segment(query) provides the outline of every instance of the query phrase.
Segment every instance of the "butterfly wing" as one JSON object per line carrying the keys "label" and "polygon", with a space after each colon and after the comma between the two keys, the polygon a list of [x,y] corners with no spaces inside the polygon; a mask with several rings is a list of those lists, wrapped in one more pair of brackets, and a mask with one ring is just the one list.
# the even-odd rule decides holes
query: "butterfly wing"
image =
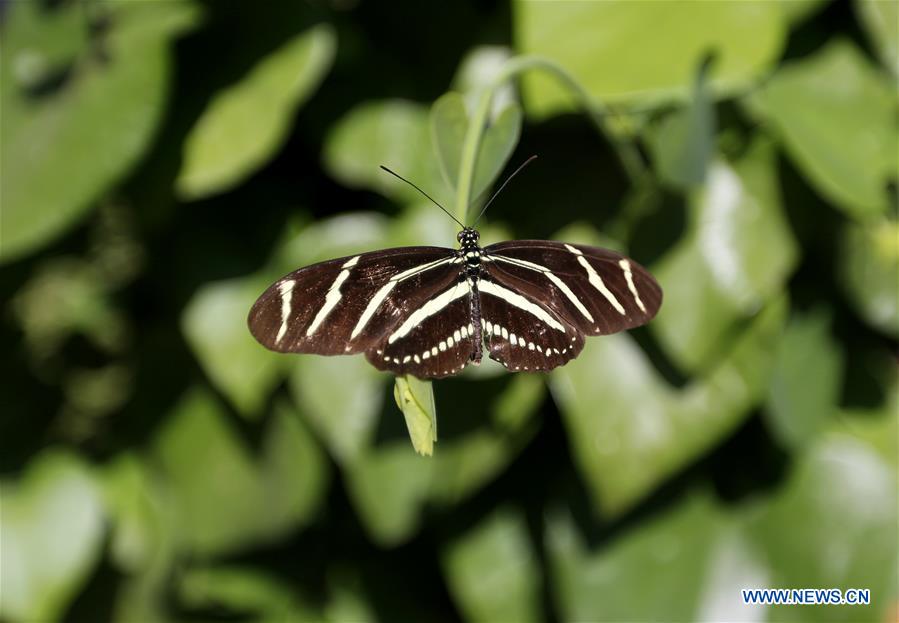
{"label": "butterfly wing", "polygon": [[604,249],[544,241],[518,241],[491,245],[484,250],[478,300],[472,300],[472,284],[465,279],[464,259],[453,250],[436,247],[413,247],[385,250],[337,259],[302,268],[277,281],[255,303],[247,320],[252,334],[265,346],[275,351],[332,355],[364,352],[373,366],[397,374],[412,374],[421,378],[439,378],[461,372],[478,346],[474,343],[473,304],[480,309],[482,329],[489,355],[513,370],[550,370],[576,357],[582,349],[585,335],[607,334],[642,325],[655,315],[662,301],[661,289],[645,269],[622,255]]}
{"label": "butterfly wing", "polygon": [[331,355],[365,352],[381,344],[406,315],[407,311],[438,295],[456,282],[459,274],[458,259],[451,249],[435,247],[406,247],[366,253],[323,262],[299,269],[278,280],[263,293],[252,307],[248,319],[249,332],[264,346],[274,351]]}
{"label": "butterfly wing", "polygon": [[488,354],[512,370],[550,370],[576,357],[582,349],[585,335],[606,335],[645,324],[655,315],[661,304],[662,292],[655,280],[642,266],[618,253],[593,247],[545,241],[515,241],[491,245],[485,248],[484,273],[479,287]]}
{"label": "butterfly wing", "polygon": [[485,248],[486,257],[485,268],[491,279],[509,288],[527,294],[587,335],[606,335],[646,324],[655,316],[662,302],[662,290],[647,270],[634,261],[614,251],[589,246],[534,240],[497,243]]}
{"label": "butterfly wing", "polygon": [[488,272],[478,283],[484,339],[488,355],[512,371],[545,371],[564,364],[578,355],[584,346],[584,333],[544,301],[543,294],[545,289],[542,284],[524,280],[511,281],[500,274],[496,276]]}
{"label": "butterfly wing", "polygon": [[418,296],[408,302],[403,314],[403,320],[382,337],[380,342],[366,352],[368,360],[376,367],[397,374],[411,374],[420,378],[440,378],[457,374],[467,365],[476,346],[474,342],[474,328],[471,322],[471,290],[468,282],[458,274],[454,283],[444,284],[443,289],[430,296]]}

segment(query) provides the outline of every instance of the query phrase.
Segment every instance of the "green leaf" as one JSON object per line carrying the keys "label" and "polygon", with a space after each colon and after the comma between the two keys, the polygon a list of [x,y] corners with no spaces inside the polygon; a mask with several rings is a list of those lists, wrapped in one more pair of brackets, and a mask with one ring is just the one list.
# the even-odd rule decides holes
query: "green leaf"
{"label": "green leaf", "polygon": [[884,213],[889,204],[886,184],[897,175],[897,153],[895,141],[895,95],[887,81],[849,41],[836,40],[814,55],[785,64],[747,103],[752,111],[766,121],[782,142],[787,152],[812,185],[824,196],[849,215],[862,220]]}
{"label": "green leaf", "polygon": [[255,341],[247,327],[247,316],[252,305],[277,276],[266,270],[260,275],[205,284],[193,296],[182,313],[182,330],[201,365],[216,387],[226,395],[245,418],[256,418],[260,416],[270,393],[282,378],[288,362],[285,356],[268,351]]}
{"label": "green leaf", "polygon": [[[486,393],[477,390],[477,383],[468,384],[471,401],[460,408],[466,413],[479,413],[483,407],[479,404],[489,404],[486,427],[483,416],[477,418],[477,427],[462,436],[447,431],[454,422],[445,422],[440,450],[436,458],[435,472],[430,494],[435,503],[446,505],[456,504],[500,474],[536,432],[538,409],[545,395],[544,378],[538,375],[518,374],[509,379],[507,374],[502,374],[507,381],[502,392]],[[459,408],[444,407],[444,411],[453,414],[459,413]]]}
{"label": "green leaf", "polygon": [[[457,188],[464,139],[469,127],[469,116],[463,96],[458,93],[450,92],[438,99],[431,108],[430,117],[431,140],[445,180],[453,188]],[[493,182],[502,170],[518,142],[521,125],[521,112],[519,106],[513,103],[506,106],[491,122],[485,130],[477,157],[476,168],[472,190],[472,196],[477,197]]]}
{"label": "green leaf", "polygon": [[155,441],[152,453],[170,490],[170,504],[178,514],[177,523],[179,542],[188,549],[203,554],[212,554],[237,549],[254,529],[257,518],[255,506],[255,475],[251,458],[234,428],[227,422],[225,414],[210,394],[203,390],[195,389],[185,396],[168,416]]}
{"label": "green leaf", "polygon": [[109,543],[109,557],[116,569],[123,573],[116,589],[112,620],[123,621],[166,621],[165,604],[171,568],[177,554],[174,534],[176,530],[171,521],[172,513],[156,475],[143,456],[129,449],[118,456],[103,468],[102,477],[103,492],[110,518],[111,536]]}
{"label": "green leaf", "polygon": [[462,144],[469,125],[469,120],[464,97],[460,93],[449,92],[437,99],[431,107],[429,118],[431,137],[437,159],[441,167],[441,171],[447,184],[454,188],[458,185],[459,168],[461,160]]}
{"label": "green leaf", "polygon": [[153,453],[170,494],[180,541],[189,550],[201,555],[223,554],[276,539],[310,519],[324,492],[326,473],[322,455],[294,412],[282,405],[277,406],[263,436],[261,456],[255,458],[224,413],[220,406],[205,390],[193,389],[182,400],[166,420],[153,445]]}
{"label": "green leaf", "polygon": [[431,382],[418,379],[410,375],[395,377],[394,398],[404,417],[414,449],[418,454],[429,456],[433,454],[434,444],[437,440],[437,432],[436,409]]}
{"label": "green leaf", "polygon": [[18,88],[24,91],[38,92],[65,72],[71,70],[90,43],[85,26],[85,13],[76,6],[63,5],[50,8],[37,3],[23,3],[10,12],[6,17],[16,28],[6,27],[4,33],[3,52],[11,51],[13,56],[2,59],[3,71],[12,70],[3,77],[12,83],[7,85],[11,89]]}
{"label": "green leaf", "polygon": [[168,556],[171,543],[171,532],[160,511],[160,502],[150,471],[135,453],[127,452],[119,456],[105,468],[102,481],[105,503],[114,522],[110,550],[112,559],[119,569],[132,574],[137,574],[150,568]]}
{"label": "green leaf", "polygon": [[786,484],[750,524],[750,531],[755,542],[764,554],[771,572],[769,585],[779,587],[854,587],[870,589],[872,603],[867,607],[809,605],[798,609],[794,606],[771,606],[770,621],[882,621],[895,612],[897,555],[896,535],[898,499],[896,469],[874,451],[868,444],[843,433],[835,433],[820,440],[799,462]]}
{"label": "green leaf", "polygon": [[2,559],[3,599],[0,603],[0,615],[6,621],[56,621],[62,616],[74,597],[87,581],[100,556],[103,544],[105,513],[102,495],[89,468],[77,457],[59,452],[46,452],[33,458],[26,473],[16,481],[4,480],[0,486],[3,507],[0,516],[0,541],[2,545]]}
{"label": "green leaf", "polygon": [[[414,204],[423,202],[418,191],[380,170],[377,165],[383,164],[412,181],[445,206],[452,206],[460,157],[461,144],[468,121],[463,96],[449,92],[436,102],[429,116],[424,107],[400,99],[366,103],[350,111],[331,132],[326,141],[324,161],[329,172],[346,185],[370,189],[396,200]],[[518,140],[521,121],[520,108],[511,102],[497,116],[487,129],[479,154],[475,183],[477,192],[482,192],[492,183],[507,161]],[[437,157],[421,157],[436,152]]]}
{"label": "green leaf", "polygon": [[301,600],[290,587],[272,575],[253,568],[233,566],[205,566],[188,569],[180,579],[180,597],[188,607],[196,609],[211,609],[254,614],[254,621],[306,621],[319,620],[321,616],[312,605]]}
{"label": "green leaf", "polygon": [[321,25],[312,28],[295,37],[261,60],[239,81],[216,94],[186,139],[183,164],[176,183],[177,192],[182,198],[193,199],[220,192],[237,184],[270,159],[272,155],[286,140],[297,108],[314,92],[333,62],[336,46],[336,35],[329,26]]}
{"label": "green leaf", "polygon": [[379,165],[385,165],[414,182],[443,205],[451,205],[453,191],[444,181],[435,158],[421,156],[432,153],[427,110],[423,106],[404,100],[392,100],[369,102],[359,105],[344,116],[329,133],[326,139],[324,153],[324,165],[331,175],[347,186],[372,190],[390,198],[408,203],[421,202],[421,195],[414,189],[379,169]]}
{"label": "green leaf", "polygon": [[540,611],[539,597],[541,582],[539,562],[530,543],[527,526],[522,515],[503,508],[484,519],[445,548],[442,558],[444,572],[451,592],[467,620],[475,622],[515,621],[524,623],[538,620]]}
{"label": "green leaf", "polygon": [[379,619],[374,609],[367,599],[364,587],[355,566],[348,568],[339,567],[334,571],[329,570],[328,577],[329,600],[324,609],[324,619],[336,623],[351,621],[355,623],[376,623]]}
{"label": "green leaf", "polygon": [[380,214],[372,212],[346,212],[333,217],[316,221],[294,229],[277,245],[270,262],[273,268],[268,272],[276,276],[280,276],[304,266],[338,257],[357,254],[385,246],[388,242],[388,219]]}
{"label": "green leaf", "polygon": [[366,599],[364,588],[353,573],[336,573],[330,568],[326,572],[327,597],[324,603],[313,602],[297,591],[294,584],[262,568],[236,565],[205,565],[187,569],[179,578],[179,597],[188,608],[229,614],[265,623],[283,623],[289,621],[333,621],[337,623],[377,621],[374,611]]}
{"label": "green leaf", "polygon": [[691,372],[701,370],[712,364],[727,346],[729,335],[738,321],[750,315],[782,289],[798,259],[797,246],[783,212],[773,151],[766,141],[760,140],[734,165],[717,159],[711,166],[706,184],[690,196],[687,232],[667,254],[651,268],[665,292],[665,299],[659,314],[650,326],[670,357],[683,369]]}
{"label": "green leaf", "polygon": [[739,597],[741,588],[766,586],[766,570],[737,526],[704,494],[691,494],[689,498],[647,520],[641,521],[594,549],[586,544],[569,512],[557,511],[549,515],[545,539],[551,571],[552,588],[563,620],[582,621],[762,621],[762,607],[744,605]]}
{"label": "green leaf", "polygon": [[899,77],[899,22],[899,4],[893,0],[855,0],[854,5],[859,20],[873,46],[879,55],[883,64],[892,72],[893,76]]}
{"label": "green leaf", "polygon": [[704,183],[715,145],[716,117],[714,107],[707,87],[709,68],[709,64],[705,62],[697,73],[692,92],[692,96],[688,106],[677,110],[664,118],[651,136],[650,144],[656,163],[656,168],[661,179],[676,187],[687,188]]}
{"label": "green leaf", "polygon": [[333,457],[340,463],[351,463],[357,461],[373,437],[384,400],[384,388],[389,376],[380,373],[361,356],[322,357],[315,355],[292,356],[289,384],[294,401],[300,406],[310,425],[323,440]]}
{"label": "green leaf", "polygon": [[764,412],[772,431],[780,442],[789,448],[798,449],[812,442],[835,414],[842,386],[843,368],[842,353],[839,346],[830,335],[830,314],[823,310],[817,310],[807,315],[800,315],[791,320],[777,346],[771,381],[768,391],[767,408]]}
{"label": "green leaf", "polygon": [[[373,540],[383,546],[395,545],[409,539],[418,528],[423,506],[428,502],[443,505],[456,504],[493,479],[509,464],[536,431],[535,415],[544,395],[542,378],[530,375],[517,375],[513,377],[467,383],[465,393],[448,391],[437,395],[437,409],[456,415],[442,427],[440,450],[427,460],[410,451],[404,434],[400,432],[360,453],[356,461],[348,465],[347,484],[351,500],[366,530]],[[459,431],[461,414],[470,414],[473,424]],[[486,410],[490,425],[484,426],[484,405],[489,405]],[[379,427],[390,429],[390,423],[381,422]],[[398,417],[392,409],[383,415]],[[497,383],[504,383],[502,391],[496,391]],[[451,386],[452,381],[442,383],[443,387]]]}
{"label": "green leaf", "polygon": [[287,401],[278,401],[275,405],[262,439],[261,457],[257,460],[258,477],[261,481],[261,503],[265,505],[267,517],[262,523],[267,533],[264,538],[274,537],[307,524],[312,520],[327,491],[329,482],[329,468],[324,454],[295,409]]}
{"label": "green leaf", "polygon": [[410,451],[406,440],[401,443],[394,443],[369,451],[352,464],[346,480],[349,495],[358,515],[371,539],[382,546],[394,546],[409,538],[418,526],[421,509],[426,500],[436,463],[443,454],[443,449],[435,457],[425,458]]}
{"label": "green leaf", "polygon": [[628,335],[620,334],[589,342],[578,359],[551,373],[551,390],[562,414],[576,463],[585,478],[596,508],[609,517],[619,515],[643,498],[666,478],[696,459],[739,425],[764,396],[775,349],[784,322],[786,301],[777,299],[764,308],[732,345],[730,352],[706,374],[679,391],[668,385],[652,367],[646,356]]}
{"label": "green leaf", "polygon": [[[786,33],[784,16],[778,2],[667,3],[663,2],[546,2],[534,0],[517,0],[513,5],[513,20],[518,53],[543,55],[562,65],[597,100],[604,102],[645,101],[685,97],[693,81],[695,70],[702,58],[712,50],[717,56],[715,78],[710,85],[714,93],[721,95],[737,92],[765,74],[780,55]],[[570,96],[545,74],[531,74],[524,79],[523,87],[527,112],[543,115],[556,113],[570,109]]]}
{"label": "green leaf", "polygon": [[821,10],[827,4],[832,0],[780,0],[780,5],[785,14],[786,18],[794,28]]}
{"label": "green leaf", "polygon": [[839,266],[840,281],[851,302],[862,318],[872,326],[895,337],[899,337],[899,284],[897,280],[897,267],[899,263],[899,223],[891,220],[884,220],[879,222],[866,225],[848,225],[843,235]]}
{"label": "green leaf", "polygon": [[899,470],[899,378],[895,373],[895,361],[885,355],[880,362],[882,368],[880,375],[888,382],[884,388],[885,398],[880,404],[868,407],[845,407],[841,410],[839,418],[833,427],[835,432],[847,434],[865,443],[896,470]]}
{"label": "green leaf", "polygon": [[[145,153],[162,118],[171,80],[170,41],[195,22],[198,13],[194,5],[187,2],[155,2],[147,3],[104,3],[110,28],[103,38],[107,63],[94,60],[95,51],[83,50],[68,79],[54,92],[35,99],[14,80],[4,79],[0,84],[0,132],[3,136],[0,158],[3,164],[0,220],[0,262],[12,261],[55,239],[77,223],[113,185],[120,181]],[[0,70],[6,77],[16,74],[15,66],[28,65],[32,42],[6,34],[17,32],[17,23],[35,9],[36,3],[18,2],[9,6],[0,52]],[[72,5],[71,9],[83,20],[80,7]],[[46,28],[55,28],[50,20]]]}
{"label": "green leaf", "polygon": [[[505,64],[512,57],[512,52],[507,46],[477,46],[470,49],[460,62],[452,81],[452,90],[465,94],[466,104],[470,110],[476,105],[483,89],[495,86],[495,81],[500,74]],[[491,112],[491,117],[496,118],[501,111],[516,101],[516,87],[508,82],[495,89]]]}

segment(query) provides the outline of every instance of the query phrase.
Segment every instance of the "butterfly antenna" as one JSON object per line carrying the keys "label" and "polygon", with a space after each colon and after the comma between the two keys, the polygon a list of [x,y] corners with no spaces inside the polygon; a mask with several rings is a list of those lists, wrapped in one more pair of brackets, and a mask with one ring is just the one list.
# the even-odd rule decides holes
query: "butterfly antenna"
{"label": "butterfly antenna", "polygon": [[489,206],[493,201],[513,178],[523,169],[534,160],[537,158],[537,155],[532,155],[515,170],[503,183],[496,192],[492,195],[483,208],[472,226],[474,227],[486,211]]}
{"label": "butterfly antenna", "polygon": [[417,190],[442,210],[464,229],[465,229],[465,225],[462,223],[440,204],[424,191],[415,184],[383,165],[380,165],[380,168],[404,182],[408,184]]}

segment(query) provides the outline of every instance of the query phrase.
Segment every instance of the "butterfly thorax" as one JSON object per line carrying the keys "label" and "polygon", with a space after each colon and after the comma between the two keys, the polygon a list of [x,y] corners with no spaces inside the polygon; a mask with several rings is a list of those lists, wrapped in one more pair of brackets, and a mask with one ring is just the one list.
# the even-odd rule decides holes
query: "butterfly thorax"
{"label": "butterfly thorax", "polygon": [[468,279],[476,282],[479,278],[481,267],[481,259],[483,252],[479,244],[479,233],[475,230],[471,228],[465,228],[456,235],[461,247],[458,251],[458,255],[464,259],[465,267],[465,273]]}
{"label": "butterfly thorax", "polygon": [[482,356],[482,341],[481,312],[478,286],[481,270],[481,260],[483,251],[479,245],[479,233],[472,228],[465,227],[457,236],[460,246],[458,256],[464,259],[464,275],[469,284],[470,292],[470,326],[474,329],[473,333],[472,348],[469,359],[476,364],[480,363]]}

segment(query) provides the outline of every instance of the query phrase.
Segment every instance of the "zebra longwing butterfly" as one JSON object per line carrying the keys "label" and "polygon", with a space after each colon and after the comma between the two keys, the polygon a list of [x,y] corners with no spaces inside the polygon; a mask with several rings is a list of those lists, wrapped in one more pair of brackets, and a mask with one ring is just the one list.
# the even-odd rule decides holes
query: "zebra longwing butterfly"
{"label": "zebra longwing butterfly", "polygon": [[547,371],[566,363],[581,353],[586,335],[606,335],[642,325],[653,319],[661,304],[663,292],[651,274],[633,260],[606,249],[541,240],[508,241],[480,247],[478,230],[463,226],[457,237],[460,249],[421,246],[381,250],[318,263],[290,273],[269,287],[254,304],[247,319],[250,331],[261,344],[273,351],[330,355],[363,353],[377,369],[424,378],[440,378],[460,373],[469,363],[480,364],[484,346],[489,356],[512,371]]}

